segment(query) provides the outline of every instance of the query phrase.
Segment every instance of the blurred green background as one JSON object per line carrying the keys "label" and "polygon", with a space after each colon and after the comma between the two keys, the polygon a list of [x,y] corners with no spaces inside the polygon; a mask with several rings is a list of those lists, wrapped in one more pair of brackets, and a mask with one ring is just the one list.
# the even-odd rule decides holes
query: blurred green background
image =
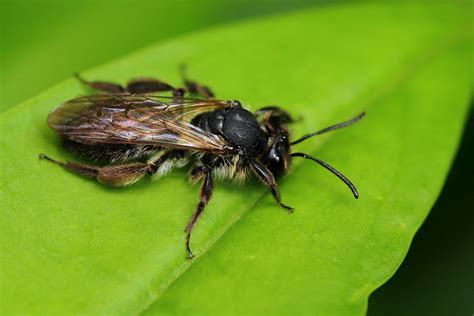
{"label": "blurred green background", "polygon": [[[0,58],[0,111],[4,111],[39,93],[73,74],[119,57],[152,43],[229,22],[299,9],[311,5],[328,5],[329,1],[314,1],[304,0],[282,1],[265,0],[251,1],[244,0],[230,1],[209,0],[191,1],[102,0],[98,1],[7,1],[0,2],[0,23],[1,27]],[[474,161],[474,115],[471,109],[462,145],[442,194],[428,218],[416,236],[406,259],[394,277],[370,297],[368,315],[471,315],[474,311],[472,296],[474,292],[474,254],[472,250],[474,235],[474,223],[472,210],[467,207],[474,205],[472,190],[474,186],[472,161]]]}

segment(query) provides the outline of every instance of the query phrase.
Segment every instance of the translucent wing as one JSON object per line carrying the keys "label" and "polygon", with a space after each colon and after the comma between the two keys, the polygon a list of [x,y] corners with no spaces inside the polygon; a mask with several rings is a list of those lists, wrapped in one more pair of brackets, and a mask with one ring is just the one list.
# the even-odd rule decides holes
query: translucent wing
{"label": "translucent wing", "polygon": [[162,96],[118,94],[111,95],[97,94],[98,95],[82,96],[74,99],[63,104],[52,112],[48,117],[48,125],[67,139],[86,144],[145,144],[163,146],[181,149],[215,152],[224,151],[226,143],[222,138],[207,132],[191,124],[190,119],[201,113],[229,106],[229,102],[216,100],[182,99],[178,101]]}

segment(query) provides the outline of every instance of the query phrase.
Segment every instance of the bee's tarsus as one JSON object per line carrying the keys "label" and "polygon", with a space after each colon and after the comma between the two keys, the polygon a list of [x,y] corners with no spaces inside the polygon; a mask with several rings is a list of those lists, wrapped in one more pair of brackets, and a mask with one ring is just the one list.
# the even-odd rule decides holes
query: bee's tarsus
{"label": "bee's tarsus", "polygon": [[186,231],[186,243],[187,259],[192,259],[194,258],[194,254],[192,252],[190,248],[190,244],[191,232],[187,226]]}
{"label": "bee's tarsus", "polygon": [[286,205],[282,203],[280,203],[280,206],[288,211],[289,215],[290,214],[294,212],[294,208]]}
{"label": "bee's tarsus", "polygon": [[41,160],[45,160],[58,165],[63,166],[64,164],[64,163],[51,158],[48,156],[42,153],[39,154],[39,159]]}
{"label": "bee's tarsus", "polygon": [[188,259],[190,260],[193,259],[194,257],[193,253],[189,250],[188,249],[187,258]]}

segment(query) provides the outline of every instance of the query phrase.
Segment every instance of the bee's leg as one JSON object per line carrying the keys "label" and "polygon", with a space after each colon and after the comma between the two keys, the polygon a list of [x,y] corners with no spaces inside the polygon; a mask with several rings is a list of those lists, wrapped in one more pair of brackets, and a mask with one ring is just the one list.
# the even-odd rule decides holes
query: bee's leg
{"label": "bee's leg", "polygon": [[204,180],[201,188],[200,195],[200,200],[196,206],[196,210],[191,218],[188,223],[185,230],[186,234],[186,247],[188,254],[188,259],[192,259],[194,256],[191,250],[189,245],[192,231],[195,225],[202,213],[205,207],[208,203],[212,195],[214,187],[214,183],[212,174],[212,170],[206,170],[204,176]]}
{"label": "bee's leg", "polygon": [[91,165],[80,164],[69,162],[63,162],[55,160],[44,154],[40,154],[39,157],[42,160],[46,160],[50,162],[60,166],[67,170],[74,172],[82,176],[87,178],[96,179],[99,171],[100,167],[95,166]]}
{"label": "bee's leg", "polygon": [[267,106],[255,111],[255,115],[261,120],[262,124],[272,129],[277,129],[281,126],[293,122],[291,115],[286,111],[277,106]]}
{"label": "bee's leg", "polygon": [[75,77],[83,84],[93,89],[111,93],[121,93],[125,92],[125,88],[118,84],[109,82],[95,81],[88,81],[83,78],[78,74],[75,74]]}
{"label": "bee's leg", "polygon": [[144,78],[140,79],[134,79],[128,82],[125,90],[133,94],[144,94],[156,92],[164,92],[171,91],[174,97],[183,97],[185,92],[184,88],[176,88],[167,83],[160,80],[149,78]]}
{"label": "bee's leg", "polygon": [[286,209],[289,213],[293,213],[293,208],[286,205],[281,202],[281,199],[278,186],[273,175],[269,169],[265,165],[261,163],[256,160],[251,160],[251,164],[255,173],[269,188],[271,193],[275,200],[282,208]]}
{"label": "bee's leg", "polygon": [[198,182],[204,177],[205,173],[205,167],[200,166],[196,166],[192,168],[189,174],[189,179],[192,184],[196,184]]}
{"label": "bee's leg", "polygon": [[151,175],[157,171],[162,159],[167,159],[162,156],[155,161],[151,160],[146,163],[130,163],[106,166],[100,167],[92,165],[69,162],[63,162],[55,160],[41,153],[39,157],[41,159],[47,160],[62,167],[67,170],[78,174],[84,177],[94,179],[104,184],[114,186],[123,186],[131,184],[139,180],[147,174]]}
{"label": "bee's leg", "polygon": [[190,94],[194,94],[202,97],[207,99],[209,98],[213,98],[214,94],[212,90],[207,86],[201,84],[195,81],[188,79],[187,75],[186,74],[186,67],[183,63],[180,67],[181,74],[183,82],[187,90]]}

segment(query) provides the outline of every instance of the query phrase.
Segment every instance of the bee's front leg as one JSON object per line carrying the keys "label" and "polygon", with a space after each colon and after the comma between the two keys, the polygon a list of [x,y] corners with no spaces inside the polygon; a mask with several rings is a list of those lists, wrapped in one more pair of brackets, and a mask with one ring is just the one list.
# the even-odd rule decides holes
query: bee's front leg
{"label": "bee's front leg", "polygon": [[286,111],[277,106],[267,106],[258,110],[254,113],[259,119],[263,125],[269,127],[271,131],[279,128],[294,121],[290,114]]}
{"label": "bee's front leg", "polygon": [[271,193],[275,200],[281,207],[285,209],[290,213],[292,213],[294,209],[291,207],[286,205],[281,202],[281,198],[278,186],[276,183],[275,178],[269,169],[263,164],[256,160],[251,160],[250,162],[253,169],[255,173],[262,182],[269,188]]}

